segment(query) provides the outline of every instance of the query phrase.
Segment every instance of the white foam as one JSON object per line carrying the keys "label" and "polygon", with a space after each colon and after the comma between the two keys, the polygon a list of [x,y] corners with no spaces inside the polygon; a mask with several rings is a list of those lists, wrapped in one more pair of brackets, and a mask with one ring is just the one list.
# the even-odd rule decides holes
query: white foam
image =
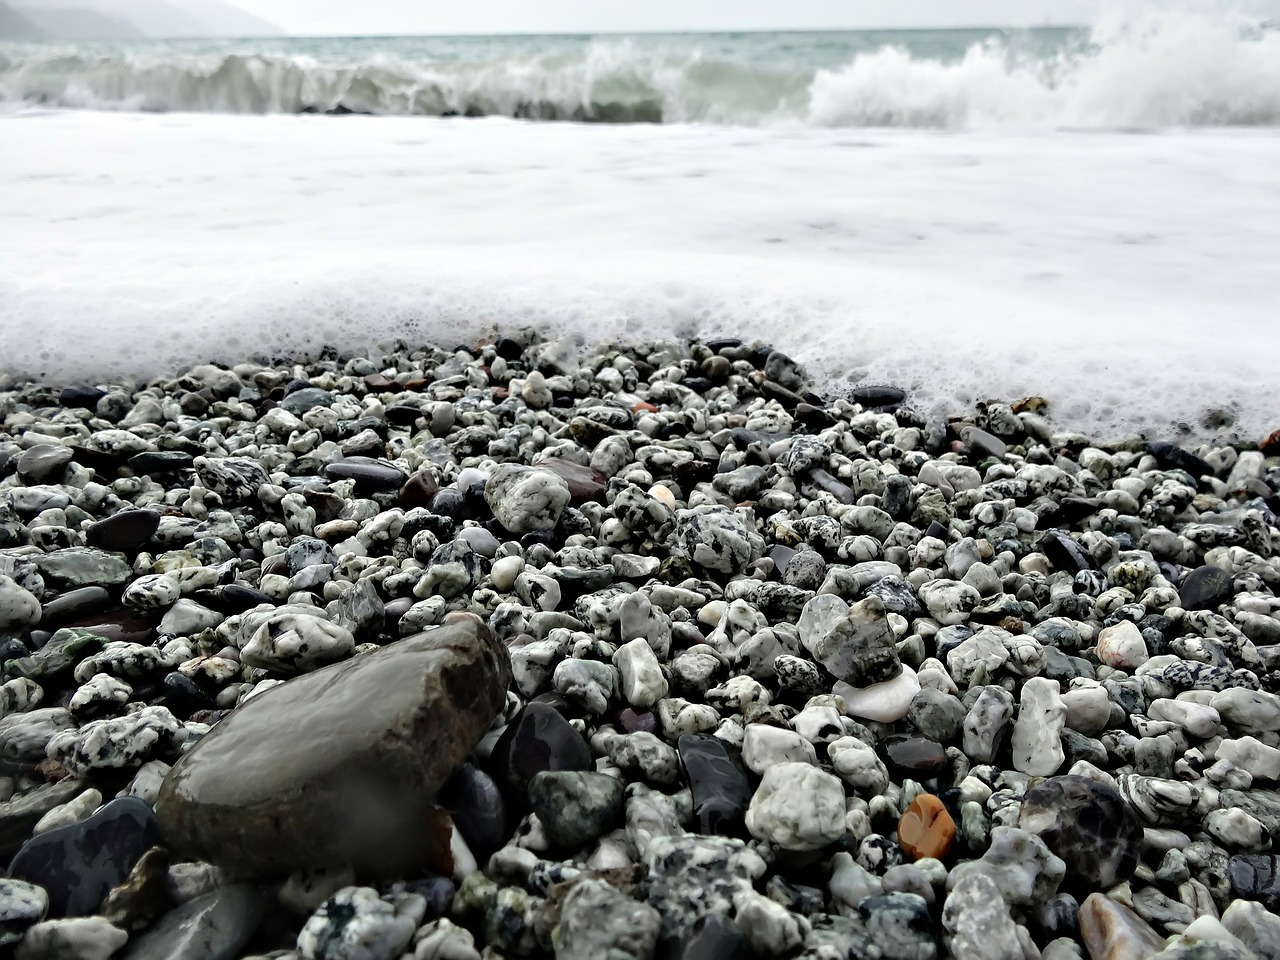
{"label": "white foam", "polygon": [[297,353],[329,343],[351,348],[399,335],[463,342],[498,327],[534,322],[591,339],[705,332],[764,338],[798,355],[831,384],[862,376],[912,387],[921,405],[945,408],[985,397],[1041,393],[1054,401],[1062,424],[1111,432],[1196,417],[1209,405],[1235,403],[1246,434],[1274,427],[1280,370],[1271,356],[1280,252],[1280,133],[1265,130],[1179,133],[1166,135],[792,131],[689,127],[547,125],[500,120],[149,115],[46,112],[0,118],[0,340],[5,368],[60,379],[171,371],[183,364],[269,352]]}

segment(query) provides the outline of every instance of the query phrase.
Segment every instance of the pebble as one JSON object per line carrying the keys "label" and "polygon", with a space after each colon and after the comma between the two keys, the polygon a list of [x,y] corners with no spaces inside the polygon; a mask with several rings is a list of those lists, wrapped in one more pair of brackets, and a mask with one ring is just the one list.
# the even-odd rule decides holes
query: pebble
{"label": "pebble", "polygon": [[885,723],[894,723],[906,717],[914,698],[920,691],[920,684],[915,670],[903,663],[899,675],[893,679],[860,688],[856,688],[842,681],[836,681],[831,691],[842,698],[845,713],[851,717]]}
{"label": "pebble", "polygon": [[1081,938],[1092,959],[1100,960],[1137,960],[1158,954],[1165,942],[1150,926],[1128,907],[1101,893],[1092,893],[1080,906],[1078,919]]}
{"label": "pebble", "polygon": [[844,793],[840,780],[807,763],[788,762],[777,765],[766,771],[752,798],[745,820],[747,828],[755,838],[767,841],[784,850],[803,851],[817,850],[835,841],[844,833]]}
{"label": "pebble", "polygon": [[576,885],[564,899],[556,941],[556,960],[587,960],[635,958],[639,960],[653,955],[661,930],[661,915],[650,905],[637,902],[603,881],[587,879]]}
{"label": "pebble", "polygon": [[13,944],[22,940],[27,930],[44,919],[49,908],[49,898],[45,890],[40,886],[17,879],[0,878],[0,946]]}
{"label": "pebble", "polygon": [[1013,768],[1025,773],[1038,776],[1051,776],[1062,766],[1065,756],[1061,736],[1065,727],[1066,709],[1056,681],[1033,676],[1023,684],[1017,717],[1014,723],[1011,743]]}
{"label": "pebble", "polygon": [[1051,851],[1065,862],[1070,875],[1094,889],[1108,889],[1129,879],[1137,869],[1143,838],[1143,824],[1115,789],[1105,784],[1081,776],[1061,776],[1042,781],[1030,787],[1023,798],[1018,820],[1018,827],[1040,837]]}
{"label": "pebble", "polygon": [[400,894],[384,898],[369,887],[347,887],[337,892],[308,919],[297,939],[297,949],[303,960],[393,960],[401,956],[412,940],[425,911],[425,900],[414,894]]}
{"label": "pebble", "polygon": [[132,939],[121,960],[238,960],[248,942],[257,930],[264,912],[264,900],[259,892],[245,885],[231,885],[193,899],[166,913],[144,933]]}
{"label": "pebble", "polygon": [[159,842],[160,836],[151,807],[136,798],[128,797],[114,800],[84,820],[37,835],[25,843],[14,857],[8,868],[8,876],[40,886],[48,893],[49,915],[54,917],[83,916],[96,911],[110,890],[123,882],[143,854]]}
{"label": "pebble", "polygon": [[[506,651],[476,619],[465,616],[453,623],[292,680],[244,704],[178,760],[165,782],[156,806],[163,832],[176,850],[244,877],[287,874],[299,869],[353,862],[375,876],[444,857],[422,820],[421,801],[434,796],[483,734],[504,701],[510,675]],[[363,796],[380,811],[376,820],[350,798]],[[370,779],[370,758],[376,758],[377,779]],[[347,830],[334,830],[334,823],[350,824]],[[225,842],[230,830],[238,842]]]}
{"label": "pebble", "polygon": [[[1280,824],[1280,697],[1273,691],[1280,637],[1274,510],[1280,448],[1093,441],[1055,428],[1041,401],[991,402],[954,419],[918,418],[894,389],[820,398],[797,362],[766,345],[732,339],[610,345],[590,354],[526,331],[465,348],[404,347],[282,365],[201,366],[171,378],[69,389],[5,385],[0,520],[0,841],[11,854],[79,823],[112,794],[157,804],[177,856],[254,860],[243,873],[285,885],[258,906],[226,892],[227,922],[209,921],[211,955],[237,960],[254,948],[280,960],[302,922],[344,958],[395,928],[394,958],[551,955],[848,957],[936,960],[939,956],[1095,957],[1085,913],[1129,908],[1116,957],[1263,955],[1277,885],[1272,839]],[[471,615],[487,622],[508,659],[439,686],[453,712],[430,718],[432,748],[383,756],[365,736],[425,673],[409,666],[349,699],[318,691],[330,671],[357,672],[420,632]],[[204,936],[165,897],[207,918],[236,870],[179,861],[155,847],[140,855],[96,909],[133,937],[122,956],[177,956]],[[202,840],[170,833],[171,785],[239,728],[234,749],[208,775],[233,792],[274,782],[251,804],[204,823]],[[430,782],[390,774],[405,754],[431,768]],[[382,884],[317,916],[356,879]],[[47,921],[28,908],[13,929],[22,937]],[[276,811],[282,830],[258,829]]]}
{"label": "pebble", "polygon": [[700,833],[709,834],[735,833],[743,823],[753,792],[737,750],[719,737],[691,734],[679,737],[678,746],[680,764],[691,793],[693,812]]}
{"label": "pebble", "polygon": [[942,860],[950,850],[956,836],[955,822],[940,799],[930,794],[918,794],[898,822],[898,841],[904,851],[914,860],[926,858]]}
{"label": "pebble", "polygon": [[106,960],[117,952],[129,939],[128,934],[99,917],[79,917],[71,919],[58,919],[45,921],[30,928],[17,948],[16,960]]}

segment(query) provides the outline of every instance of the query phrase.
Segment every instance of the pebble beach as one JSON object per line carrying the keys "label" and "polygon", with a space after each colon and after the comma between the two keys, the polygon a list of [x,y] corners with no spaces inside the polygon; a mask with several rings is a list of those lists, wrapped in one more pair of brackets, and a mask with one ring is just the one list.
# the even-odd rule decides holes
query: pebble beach
{"label": "pebble beach", "polygon": [[8,866],[0,885],[0,953],[24,960],[515,960],[728,960],[739,957],[805,960],[1275,960],[1280,948],[1280,433],[1226,442],[1087,436],[1055,425],[1052,397],[1008,397],[943,417],[892,386],[818,387],[802,365],[762,341],[672,339],[592,346],[516,329],[468,346],[398,344],[311,360],[205,364],[149,381],[0,383],[0,840]]}

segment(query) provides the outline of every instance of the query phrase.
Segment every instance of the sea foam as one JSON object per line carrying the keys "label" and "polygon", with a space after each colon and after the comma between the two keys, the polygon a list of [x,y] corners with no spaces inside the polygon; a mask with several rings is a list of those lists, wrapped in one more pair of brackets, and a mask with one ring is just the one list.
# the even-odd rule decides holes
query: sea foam
{"label": "sea foam", "polygon": [[301,355],[327,344],[355,350],[392,338],[461,343],[528,323],[591,343],[617,338],[720,334],[764,339],[806,361],[828,390],[870,380],[904,385],[922,409],[944,411],[984,398],[1040,393],[1054,402],[1060,424],[1099,432],[1168,431],[1171,420],[1196,421],[1207,407],[1232,407],[1245,435],[1274,427],[1280,371],[1267,349],[1275,337],[1276,263],[1280,261],[1280,136],[1267,129],[1135,136],[1110,133],[869,131],[531,124],[505,120],[154,115],[31,111],[0,120],[0,342],[7,371],[61,380],[172,373],[186,364],[259,355]]}

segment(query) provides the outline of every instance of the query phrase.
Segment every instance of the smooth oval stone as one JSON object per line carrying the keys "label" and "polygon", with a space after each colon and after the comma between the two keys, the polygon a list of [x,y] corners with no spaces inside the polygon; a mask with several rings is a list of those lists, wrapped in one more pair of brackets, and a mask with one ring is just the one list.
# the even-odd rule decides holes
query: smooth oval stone
{"label": "smooth oval stone", "polygon": [[62,407],[94,410],[101,399],[106,396],[106,392],[96,387],[85,385],[74,385],[64,388],[59,395],[59,401]]}
{"label": "smooth oval stone", "polygon": [[325,470],[326,477],[331,480],[355,479],[357,490],[363,492],[375,492],[389,490],[397,490],[403,486],[408,478],[405,472],[388,461],[364,456],[354,456],[326,465]]}
{"label": "smooth oval stone", "polygon": [[564,479],[568,485],[571,497],[570,503],[575,506],[583,503],[602,499],[606,486],[606,478],[592,467],[557,458],[549,458],[539,461],[536,465],[539,469],[546,470]]}
{"label": "smooth oval stone", "polygon": [[905,400],[906,394],[904,390],[890,386],[867,385],[853,388],[850,394],[850,399],[854,402],[868,408],[884,409],[895,408]]}
{"label": "smooth oval stone", "polygon": [[23,452],[17,459],[16,469],[17,475],[29,484],[42,484],[56,475],[73,459],[74,453],[70,447],[52,444],[36,444]]}
{"label": "smooth oval stone", "polygon": [[145,852],[160,842],[155,816],[145,802],[132,796],[112,801],[86,820],[40,834],[23,845],[10,864],[7,875],[42,886],[49,893],[50,917],[85,916],[95,911],[112,888],[122,883]]}
{"label": "smooth oval stone", "polygon": [[161,520],[161,514],[153,510],[140,509],[122,511],[92,524],[85,532],[86,542],[89,546],[120,553],[133,553],[147,543],[158,528]]}
{"label": "smooth oval stone", "polygon": [[1198,482],[1202,476],[1215,474],[1212,466],[1204,460],[1173,444],[1165,442],[1153,442],[1148,445],[1148,450],[1156,459],[1162,469],[1174,469],[1183,470]]}
{"label": "smooth oval stone", "polygon": [[897,735],[886,738],[880,745],[881,752],[890,766],[892,772],[899,774],[908,774],[915,778],[931,778],[938,775],[946,768],[948,761],[944,748],[937,742],[924,737],[908,735]]}
{"label": "smooth oval stone", "polygon": [[679,738],[678,751],[683,771],[692,795],[694,812],[700,833],[711,835],[735,834],[741,831],[753,793],[737,750],[719,738],[708,735],[686,734]]}
{"label": "smooth oval stone", "polygon": [[0,855],[11,857],[31,838],[33,829],[43,816],[53,809],[72,800],[85,789],[84,781],[68,779],[54,784],[45,784],[0,804]]}
{"label": "smooth oval stone", "polygon": [[419,507],[430,507],[432,501],[438,491],[438,484],[433,474],[429,471],[424,470],[416,473],[409,478],[401,488],[399,495],[399,503],[405,510]]}
{"label": "smooth oval stone", "polygon": [[1280,912],[1280,857],[1273,855],[1250,854],[1233,856],[1228,863],[1228,877],[1235,896],[1241,899],[1257,901],[1272,912]]}
{"label": "smooth oval stone", "polygon": [[461,522],[469,518],[471,514],[464,495],[454,487],[447,487],[439,490],[432,499],[430,509],[433,514]]}
{"label": "smooth oval stone", "polygon": [[66,627],[98,636],[104,643],[117,641],[147,644],[155,637],[155,625],[151,620],[126,611],[117,611],[108,613],[92,615],[67,623]]}
{"label": "smooth oval stone", "polygon": [[351,864],[364,876],[390,877],[447,859],[449,832],[447,818],[432,816],[430,802],[482,736],[503,705],[512,674],[506,649],[477,617],[462,616],[435,629],[289,681],[252,698],[226,717],[176,764],[163,785],[156,806],[162,832],[176,852],[223,867],[234,878],[279,876],[302,870]]}
{"label": "smooth oval stone", "polygon": [[104,587],[93,585],[70,590],[51,599],[43,605],[40,624],[45,628],[51,629],[61,626],[73,620],[99,613],[108,607],[111,601],[110,593]]}
{"label": "smooth oval stone", "polygon": [[241,584],[233,583],[194,593],[192,597],[195,601],[208,608],[227,615],[242,613],[262,604],[276,604],[273,599],[258,589]]}
{"label": "smooth oval stone", "polygon": [[135,937],[119,960],[236,960],[261,923],[264,910],[262,894],[254,888],[243,885],[220,887],[215,892],[192,900],[167,913],[145,932]]}
{"label": "smooth oval stone", "polygon": [[1078,879],[1090,890],[1108,889],[1130,878],[1137,868],[1144,831],[1142,821],[1114,788],[1085,777],[1061,776],[1035,783],[1025,795],[1018,822],[1019,828],[1040,836],[1051,851],[1066,863],[1069,878]]}
{"label": "smooth oval stone", "polygon": [[499,739],[491,758],[495,780],[508,791],[508,796],[523,803],[527,797],[528,785],[537,774],[544,771],[585,771],[593,768],[591,753],[585,740],[552,705],[531,701],[515,717]]}
{"label": "smooth oval stone", "polygon": [[574,771],[545,771],[535,776],[529,787],[530,802],[549,839],[566,849],[577,850],[617,826],[621,819],[625,797],[625,782],[615,777],[594,772]]}
{"label": "smooth oval stone", "polygon": [[1037,549],[1047,557],[1054,568],[1074,574],[1086,570],[1096,569],[1091,557],[1067,534],[1058,530],[1050,530],[1037,542]]}
{"label": "smooth oval stone", "polygon": [[438,797],[441,804],[450,810],[455,825],[472,851],[481,861],[504,844],[508,838],[505,803],[497,784],[488,774],[471,764],[465,764],[445,786]]}
{"label": "smooth oval stone", "polygon": [[328,391],[313,387],[302,387],[291,392],[279,403],[280,407],[293,414],[299,416],[316,407],[331,405],[335,399],[334,395]]}
{"label": "smooth oval stone", "polygon": [[1206,565],[1197,568],[1187,575],[1180,587],[1180,603],[1183,608],[1190,611],[1205,610],[1213,611],[1232,598],[1232,576],[1222,569],[1211,565]]}

